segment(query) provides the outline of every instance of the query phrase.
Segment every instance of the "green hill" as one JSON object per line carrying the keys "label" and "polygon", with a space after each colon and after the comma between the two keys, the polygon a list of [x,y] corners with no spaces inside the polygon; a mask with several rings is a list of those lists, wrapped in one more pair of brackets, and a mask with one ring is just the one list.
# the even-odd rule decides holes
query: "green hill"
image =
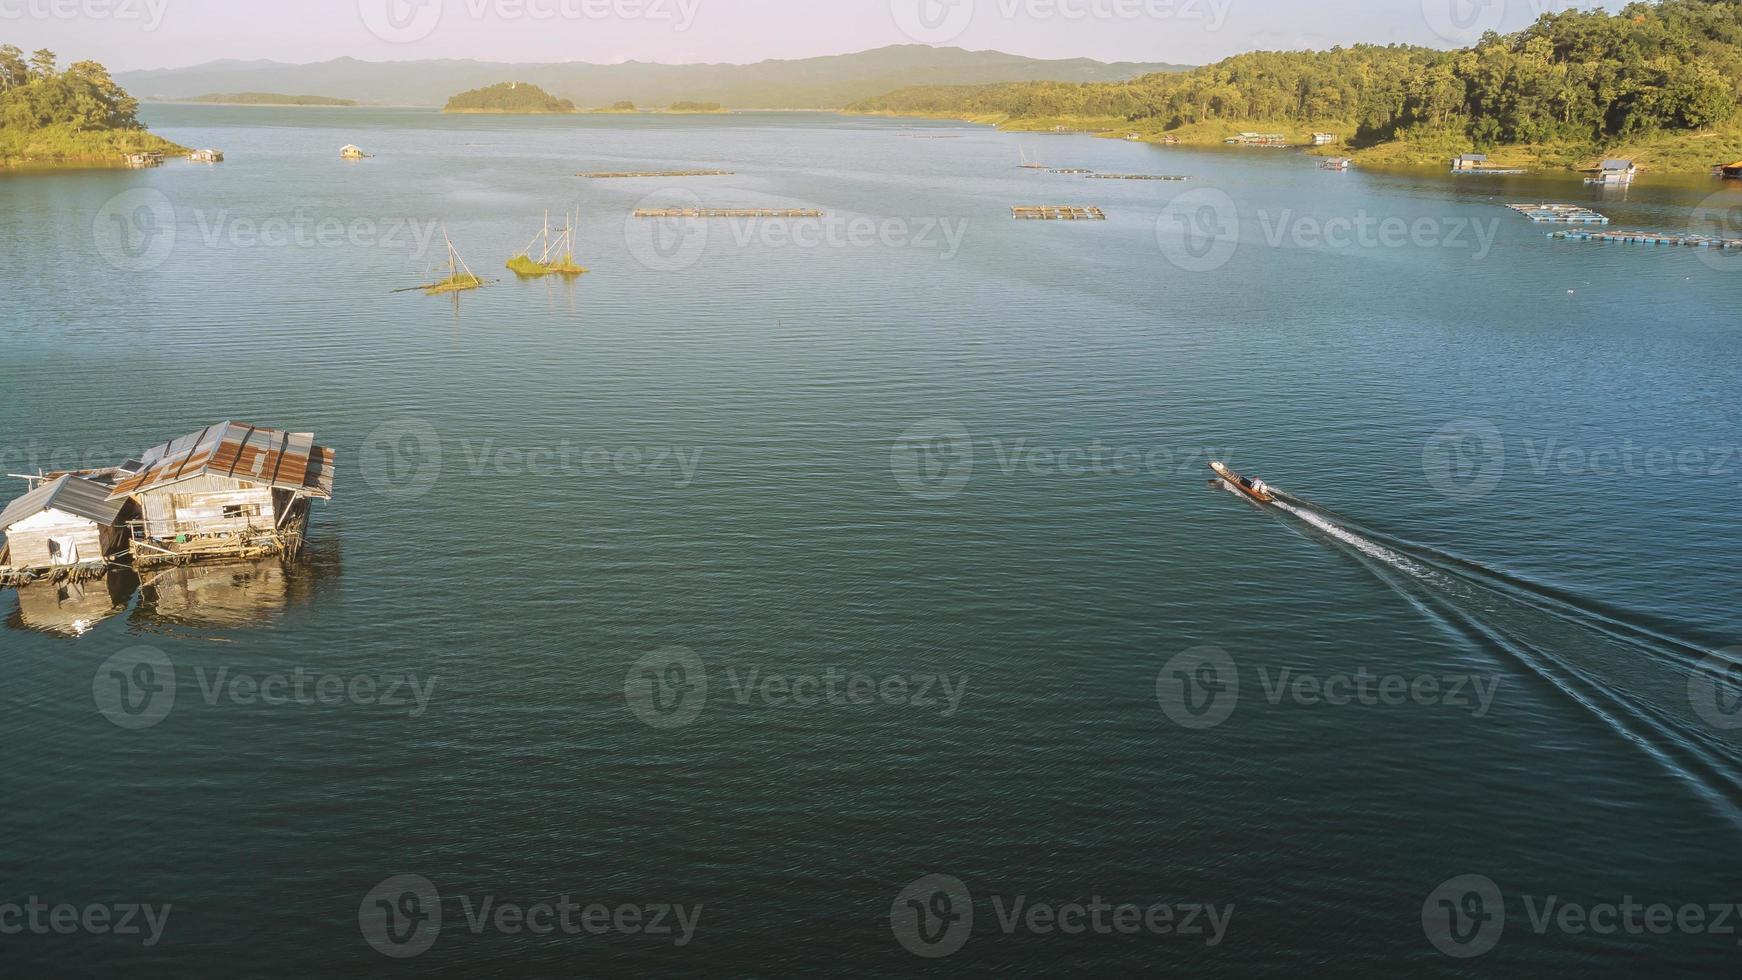
{"label": "green hill", "polygon": [[113,82],[105,66],[93,61],[79,61],[63,71],[57,69],[55,53],[40,49],[27,59],[17,46],[4,45],[0,47],[0,166],[120,163],[122,155],[133,152],[186,153],[186,149],[149,133],[137,118],[138,102]]}
{"label": "green hill", "polygon": [[235,105],[321,106],[353,107],[358,105],[357,100],[315,95],[292,95],[258,92],[204,94],[183,100],[188,102]]}
{"label": "green hill", "polygon": [[1570,11],[1542,16],[1533,26],[1511,35],[1488,34],[1475,47],[1451,51],[1404,46],[1363,45],[1320,52],[1256,52],[1180,74],[1156,74],[1121,83],[1074,85],[1044,82],[988,86],[907,88],[853,105],[857,111],[954,115],[1024,128],[1107,129],[1157,140],[1171,134],[1183,142],[1216,142],[1238,130],[1280,131],[1298,140],[1315,128],[1342,133],[1358,159],[1387,164],[1444,163],[1454,151],[1487,150],[1497,162],[1569,167],[1586,166],[1602,155],[1635,152],[1645,169],[1700,171],[1742,154],[1742,0],[1665,0],[1630,5],[1618,13]]}
{"label": "green hill", "polygon": [[504,82],[498,84],[461,93],[450,98],[443,110],[449,112],[512,113],[570,113],[576,111],[576,105],[571,100],[555,98],[538,86],[521,82]]}

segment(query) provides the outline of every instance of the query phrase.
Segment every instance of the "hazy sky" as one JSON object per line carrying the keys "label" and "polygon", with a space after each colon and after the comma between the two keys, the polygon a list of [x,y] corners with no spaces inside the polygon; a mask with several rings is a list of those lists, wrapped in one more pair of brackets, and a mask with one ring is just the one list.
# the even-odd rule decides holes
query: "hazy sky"
{"label": "hazy sky", "polygon": [[1447,46],[1466,43],[1488,26],[1514,30],[1544,12],[1602,6],[1595,0],[0,0],[0,41],[32,50],[48,46],[68,61],[91,58],[117,69],[181,66],[222,58],[308,62],[343,56],[372,60],[463,58],[497,61],[578,61],[740,62],[841,53],[896,43],[942,43],[1042,57],[1199,63],[1258,48],[1326,47],[1357,42],[1405,42]]}

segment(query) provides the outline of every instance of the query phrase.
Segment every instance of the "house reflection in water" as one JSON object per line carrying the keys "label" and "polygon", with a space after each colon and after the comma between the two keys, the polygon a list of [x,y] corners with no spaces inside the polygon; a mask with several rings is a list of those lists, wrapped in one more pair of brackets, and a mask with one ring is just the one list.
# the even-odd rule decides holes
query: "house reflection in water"
{"label": "house reflection in water", "polygon": [[131,571],[117,570],[85,580],[56,583],[38,582],[16,587],[18,608],[7,618],[7,627],[64,636],[82,636],[102,622],[125,611],[138,581]]}
{"label": "house reflection in water", "polygon": [[251,561],[173,566],[143,571],[140,578],[140,601],[132,621],[138,625],[230,628],[273,625],[293,602],[305,601],[312,594],[314,576],[275,557]]}

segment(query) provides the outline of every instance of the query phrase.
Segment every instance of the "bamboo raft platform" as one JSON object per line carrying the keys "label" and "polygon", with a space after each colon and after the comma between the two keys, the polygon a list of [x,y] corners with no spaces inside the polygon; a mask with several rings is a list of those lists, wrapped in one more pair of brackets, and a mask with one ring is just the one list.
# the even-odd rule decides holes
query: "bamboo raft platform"
{"label": "bamboo raft platform", "polygon": [[1068,175],[1093,175],[1094,171],[1084,168],[1055,168],[1048,171],[1053,174]]}
{"label": "bamboo raft platform", "polygon": [[678,170],[676,171],[615,172],[590,172],[580,173],[575,176],[592,179],[662,178],[676,178],[736,175],[732,172],[720,170]]}
{"label": "bamboo raft platform", "polygon": [[1108,174],[1092,173],[1087,175],[1091,179],[1125,180],[1176,181],[1186,181],[1192,179],[1188,176],[1162,175],[1132,174]]}
{"label": "bamboo raft platform", "polygon": [[1104,211],[1098,207],[1066,206],[1018,206],[1011,209],[1013,217],[1020,220],[1107,220]]}
{"label": "bamboo raft platform", "polygon": [[1635,231],[1593,231],[1569,229],[1550,233],[1549,237],[1553,239],[1674,246],[1728,250],[1733,249],[1742,250],[1742,239],[1730,239],[1701,235],[1674,235],[1657,232]]}
{"label": "bamboo raft platform", "polygon": [[1610,224],[1610,218],[1593,210],[1577,205],[1551,204],[1509,204],[1504,206],[1538,223],[1595,224]]}
{"label": "bamboo raft platform", "polygon": [[633,212],[633,217],[640,218],[746,218],[769,217],[818,218],[823,217],[823,211],[815,209],[759,209],[674,208],[670,209],[638,209]]}

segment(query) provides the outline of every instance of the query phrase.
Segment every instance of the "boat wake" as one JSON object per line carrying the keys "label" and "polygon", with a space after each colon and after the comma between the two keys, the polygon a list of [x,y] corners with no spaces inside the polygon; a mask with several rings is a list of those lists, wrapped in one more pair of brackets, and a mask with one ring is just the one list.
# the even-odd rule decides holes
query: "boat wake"
{"label": "boat wake", "polygon": [[1316,532],[1338,545],[1433,621],[1500,658],[1526,669],[1673,772],[1735,825],[1742,829],[1742,729],[1726,728],[1701,715],[1693,694],[1700,690],[1728,702],[1742,696],[1742,661],[1681,635],[1660,621],[1388,534],[1278,489],[1275,507],[1301,522],[1303,533]]}

